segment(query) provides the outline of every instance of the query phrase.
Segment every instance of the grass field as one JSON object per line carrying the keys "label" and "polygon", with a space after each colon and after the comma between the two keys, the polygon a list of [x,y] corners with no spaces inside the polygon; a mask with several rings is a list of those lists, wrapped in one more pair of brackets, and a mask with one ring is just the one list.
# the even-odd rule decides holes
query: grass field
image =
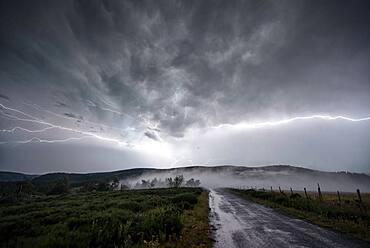
{"label": "grass field", "polygon": [[362,194],[362,202],[359,202],[356,193],[342,193],[340,203],[336,193],[322,193],[322,199],[320,200],[317,193],[308,192],[308,200],[303,192],[293,193],[293,194],[285,192],[281,193],[277,191],[272,192],[268,191],[249,189],[245,190],[237,189],[228,189],[232,192],[256,202],[273,208],[277,208],[290,215],[307,220],[318,225],[336,230],[364,240],[370,241],[370,194]]}
{"label": "grass field", "polygon": [[[357,202],[358,198],[357,193],[344,192],[340,192],[340,195],[341,203],[345,204],[349,202],[349,204],[353,204]],[[324,192],[322,193],[323,197],[323,201],[334,204],[339,204],[339,200],[338,195],[336,192]],[[362,201],[366,205],[370,206],[370,193],[361,193]],[[307,192],[308,196],[312,198],[313,199],[318,199],[319,197],[318,193],[316,192]],[[305,192],[296,192],[303,196]]]}
{"label": "grass field", "polygon": [[0,205],[0,247],[210,247],[211,245],[208,234],[208,192],[198,188],[170,188],[163,189],[132,190],[70,194],[55,196],[41,196],[21,200],[15,203],[4,203]]}

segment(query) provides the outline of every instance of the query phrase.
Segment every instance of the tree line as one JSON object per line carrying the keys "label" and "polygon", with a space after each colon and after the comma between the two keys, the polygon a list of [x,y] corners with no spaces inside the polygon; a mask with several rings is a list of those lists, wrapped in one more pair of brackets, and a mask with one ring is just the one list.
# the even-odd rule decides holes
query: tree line
{"label": "tree line", "polygon": [[143,179],[135,184],[134,188],[164,188],[169,187],[169,188],[190,187],[199,187],[201,183],[199,179],[190,178],[189,180],[185,180],[184,176],[182,175],[178,175],[174,177],[169,177],[164,180],[155,178],[147,180]]}

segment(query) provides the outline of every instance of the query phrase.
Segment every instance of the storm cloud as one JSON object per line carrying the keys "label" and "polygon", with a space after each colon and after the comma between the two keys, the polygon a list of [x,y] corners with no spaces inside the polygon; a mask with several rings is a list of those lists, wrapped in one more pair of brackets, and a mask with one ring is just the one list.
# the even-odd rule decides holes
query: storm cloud
{"label": "storm cloud", "polygon": [[[186,157],[199,157],[198,164],[206,160],[206,154],[214,160],[216,148],[205,138],[209,150],[200,152],[195,148],[201,136],[190,138],[194,130],[201,130],[226,123],[262,121],[317,114],[341,115],[355,117],[370,116],[370,27],[370,3],[366,1],[230,1],[87,1],[81,0],[37,1],[1,1],[0,7],[0,86],[1,102],[10,101],[12,107],[36,114],[41,113],[23,104],[35,104],[44,109],[42,114],[45,119],[85,130],[92,129],[107,132],[109,137],[121,137],[129,147],[138,142],[148,144],[166,141],[180,149],[187,147]],[[318,151],[312,150],[312,156],[306,156],[302,150],[311,150],[306,144],[300,151],[284,150],[281,156],[257,153],[252,149],[257,143],[261,147],[275,147],[277,143],[261,133],[261,140],[246,144],[249,156],[240,148],[233,159],[224,159],[222,163],[233,162],[245,164],[273,163],[283,161],[331,169],[353,168],[357,170],[367,170],[370,160],[366,152],[349,151],[347,161],[338,166],[333,165],[338,161],[321,159]],[[369,125],[346,127],[344,133],[360,130],[357,135],[366,139],[354,139],[345,146],[369,147]],[[50,112],[82,120],[78,123],[71,124],[59,116],[51,116]],[[328,141],[314,126],[311,135],[319,140]],[[248,137],[231,135],[231,146]],[[12,127],[10,121],[2,120],[2,128]],[[14,136],[0,136],[3,141],[13,140]],[[12,169],[8,162],[3,162],[4,169]],[[333,145],[332,154],[342,150]],[[335,138],[330,138],[329,146],[336,144]],[[306,132],[297,128],[289,132]]]}

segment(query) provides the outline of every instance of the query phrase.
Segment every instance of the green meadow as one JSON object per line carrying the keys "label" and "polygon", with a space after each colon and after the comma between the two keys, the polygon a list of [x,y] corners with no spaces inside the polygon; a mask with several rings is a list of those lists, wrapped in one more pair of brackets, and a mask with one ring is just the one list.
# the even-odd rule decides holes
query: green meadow
{"label": "green meadow", "polygon": [[[0,204],[0,247],[210,247],[208,219],[208,192],[198,188],[164,188],[162,189],[122,190],[99,192],[82,192],[48,196],[44,195],[36,195],[10,202],[4,202]],[[197,230],[195,234],[192,230]]]}

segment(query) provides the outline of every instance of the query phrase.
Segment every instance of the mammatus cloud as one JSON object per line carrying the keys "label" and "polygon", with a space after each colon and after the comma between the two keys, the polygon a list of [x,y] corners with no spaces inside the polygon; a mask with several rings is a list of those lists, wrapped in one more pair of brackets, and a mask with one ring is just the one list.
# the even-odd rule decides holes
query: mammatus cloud
{"label": "mammatus cloud", "polygon": [[[87,1],[73,0],[44,2],[40,0],[31,2],[15,1],[0,4],[0,104],[28,115],[1,107],[1,126],[0,143],[7,144],[16,141],[31,143],[58,141],[63,143],[97,142],[103,146],[115,145],[155,150],[165,149],[165,154],[177,154],[172,161],[222,161],[226,163],[231,159],[217,158],[212,151],[214,144],[209,144],[209,153],[195,143],[216,128],[229,135],[236,129],[270,128],[278,124],[284,124],[280,130],[306,122],[335,119],[330,125],[352,124],[344,128],[362,136],[369,134],[365,124],[353,121],[368,120],[370,103],[369,46],[370,37],[367,1],[335,3],[324,1],[317,3],[305,1],[283,1],[278,4],[274,1],[139,1]],[[346,167],[365,168],[370,160],[366,154],[353,151],[348,157],[361,157],[360,161]],[[260,161],[276,163],[278,156],[266,154]],[[247,164],[253,162],[245,152],[243,158],[232,160]],[[301,160],[291,159],[300,163],[312,162],[311,156],[303,154]],[[324,143],[326,138],[316,128],[312,134]],[[362,140],[346,144],[366,147],[370,144]],[[287,149],[285,156],[292,158],[303,152],[290,153]],[[192,153],[201,154],[202,159],[193,159]],[[234,136],[234,144],[240,144],[240,138]],[[249,147],[239,146],[240,154]],[[324,165],[328,168],[336,169],[336,165]],[[326,161],[314,162],[323,166]],[[338,153],[338,148],[328,152]],[[299,130],[291,129],[291,135]],[[203,159],[204,154],[212,154]]]}

